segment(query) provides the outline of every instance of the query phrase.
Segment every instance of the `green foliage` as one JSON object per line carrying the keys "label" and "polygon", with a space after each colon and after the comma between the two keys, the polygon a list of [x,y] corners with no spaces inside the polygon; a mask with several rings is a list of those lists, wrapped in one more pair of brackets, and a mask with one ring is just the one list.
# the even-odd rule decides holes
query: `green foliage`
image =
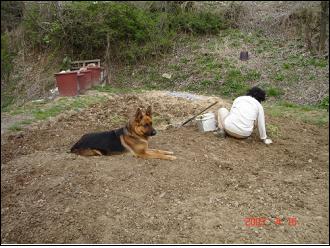
{"label": "green foliage", "polygon": [[8,80],[8,79],[13,67],[12,62],[14,57],[14,53],[12,52],[11,51],[9,47],[9,38],[7,34],[1,34],[1,80]]}
{"label": "green foliage", "polygon": [[198,62],[200,63],[203,70],[204,71],[217,71],[218,69],[222,68],[222,64],[219,63],[214,57],[208,56],[202,56],[204,57],[199,58]]}
{"label": "green foliage", "polygon": [[271,105],[265,103],[265,112],[272,116],[276,117],[287,118],[291,118],[298,119],[306,123],[321,126],[329,124],[329,113],[324,110],[319,108],[319,106],[311,105],[300,105],[285,101],[281,101]]}
{"label": "green foliage", "polygon": [[328,60],[324,58],[308,57],[300,55],[290,55],[285,61],[282,66],[285,69],[289,69],[287,70],[297,67],[303,67],[312,66],[321,68],[325,68],[328,64]]}
{"label": "green foliage", "polygon": [[8,106],[10,106],[14,101],[14,97],[12,95],[6,94],[2,92],[1,93],[1,111],[4,112],[8,111]]}
{"label": "green foliage", "polygon": [[329,96],[325,96],[327,97],[324,97],[322,101],[320,102],[318,106],[323,109],[329,109]]}
{"label": "green foliage", "polygon": [[70,69],[71,65],[71,58],[67,56],[65,56],[62,62],[61,69],[62,70],[66,70]]}
{"label": "green foliage", "polygon": [[223,85],[221,90],[224,95],[231,96],[237,96],[245,94],[249,87],[250,87],[248,83],[251,83],[251,81],[255,81],[259,79],[261,75],[260,73],[255,70],[248,70],[247,72],[243,73],[238,69],[234,68],[235,69],[230,69],[226,74],[224,78],[224,85]]}
{"label": "green foliage", "polygon": [[187,12],[181,12],[177,15],[173,15],[171,23],[176,30],[188,33],[199,34],[217,34],[221,30],[226,28],[226,24],[221,16],[208,12],[201,12],[197,13]]}
{"label": "green foliage", "polygon": [[16,27],[20,22],[22,18],[23,14],[24,5],[23,1],[1,1],[1,33],[3,33],[7,31],[10,31]]}
{"label": "green foliage", "polygon": [[224,23],[218,15],[203,12],[199,13],[185,12],[177,11],[169,13],[165,13],[160,11],[152,12],[141,9],[129,3],[109,2],[101,2],[81,1],[77,2],[73,1],[64,5],[60,16],[50,3],[49,13],[46,17],[40,13],[40,8],[35,4],[30,4],[24,19],[25,35],[31,45],[31,47],[41,49],[49,48],[53,49],[64,48],[70,57],[80,58],[80,59],[97,57],[104,58],[105,51],[109,45],[110,52],[112,60],[117,60],[128,63],[134,63],[142,59],[168,52],[172,46],[174,36],[179,32],[190,32],[194,34],[213,34],[218,32],[225,27]]}

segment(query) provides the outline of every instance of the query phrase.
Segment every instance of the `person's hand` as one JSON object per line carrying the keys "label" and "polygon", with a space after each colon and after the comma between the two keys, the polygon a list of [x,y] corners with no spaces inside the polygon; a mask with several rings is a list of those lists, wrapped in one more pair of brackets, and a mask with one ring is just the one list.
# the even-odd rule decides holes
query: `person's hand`
{"label": "person's hand", "polygon": [[271,139],[264,139],[263,142],[264,144],[268,145],[273,143]]}

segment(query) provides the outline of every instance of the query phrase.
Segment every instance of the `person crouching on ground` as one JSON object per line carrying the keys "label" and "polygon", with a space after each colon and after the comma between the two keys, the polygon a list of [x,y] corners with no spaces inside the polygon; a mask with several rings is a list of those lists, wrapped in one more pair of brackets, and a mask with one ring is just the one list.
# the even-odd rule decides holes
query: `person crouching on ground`
{"label": "person crouching on ground", "polygon": [[265,101],[266,94],[264,90],[263,90],[258,87],[254,87],[249,90],[245,96],[241,96],[235,99],[231,108],[230,112],[225,108],[220,108],[218,111],[218,128],[219,126],[218,134],[223,135],[227,134],[233,137],[242,139],[247,138],[252,134],[254,127],[257,127],[261,141],[267,145],[272,143],[272,140],[267,138],[265,125],[265,121],[264,110],[261,104],[262,101]]}

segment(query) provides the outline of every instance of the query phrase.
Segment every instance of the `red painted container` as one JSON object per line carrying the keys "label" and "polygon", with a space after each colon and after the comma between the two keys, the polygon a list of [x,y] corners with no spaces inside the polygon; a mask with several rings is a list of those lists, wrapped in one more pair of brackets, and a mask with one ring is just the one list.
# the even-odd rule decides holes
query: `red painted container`
{"label": "red painted container", "polygon": [[82,79],[84,81],[83,84],[84,89],[88,89],[92,87],[92,72],[91,70],[88,70],[84,71],[79,72],[84,75],[86,76]]}
{"label": "red painted container", "polygon": [[78,76],[78,87],[79,85],[78,89],[79,93],[84,93],[85,91],[84,83],[84,79],[85,75],[81,74],[78,73],[77,78]]}
{"label": "red painted container", "polygon": [[79,90],[78,77],[77,75],[78,71],[69,71],[71,72],[59,73],[55,73],[56,80],[56,84],[58,88],[60,97],[61,96],[74,96],[78,95]]}
{"label": "red painted container", "polygon": [[92,85],[94,86],[99,84],[100,83],[101,75],[101,67],[88,67],[88,70],[91,70],[92,74]]}

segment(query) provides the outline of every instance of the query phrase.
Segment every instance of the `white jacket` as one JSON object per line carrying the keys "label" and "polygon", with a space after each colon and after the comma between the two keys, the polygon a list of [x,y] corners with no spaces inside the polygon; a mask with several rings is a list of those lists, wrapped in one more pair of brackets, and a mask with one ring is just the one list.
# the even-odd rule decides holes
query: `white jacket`
{"label": "white jacket", "polygon": [[229,131],[246,137],[250,136],[253,131],[254,125],[256,121],[259,131],[260,139],[265,139],[267,138],[265,126],[265,121],[264,110],[261,104],[254,98],[250,96],[242,96],[235,99],[232,106],[229,114],[224,121],[225,129]]}

